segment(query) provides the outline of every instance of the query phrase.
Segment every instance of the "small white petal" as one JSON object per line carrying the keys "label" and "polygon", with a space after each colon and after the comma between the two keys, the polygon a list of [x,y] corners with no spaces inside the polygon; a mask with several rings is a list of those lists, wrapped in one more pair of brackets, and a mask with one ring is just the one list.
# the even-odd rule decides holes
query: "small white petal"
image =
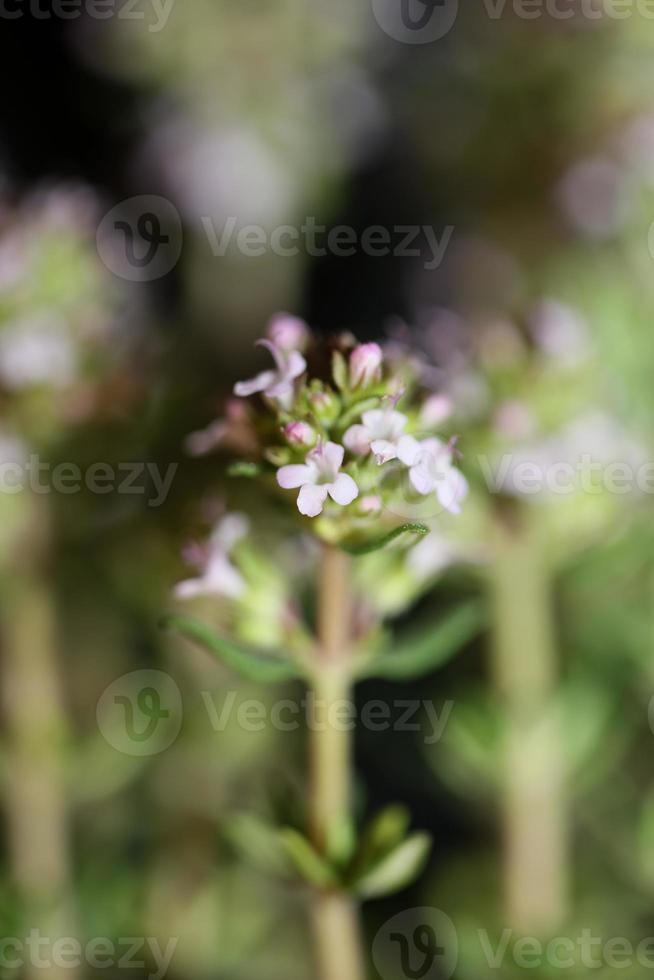
{"label": "small white petal", "polygon": [[228,552],[241,540],[248,534],[250,524],[248,518],[242,513],[235,512],[227,515],[220,521],[212,533],[211,538],[212,543],[215,543],[220,546],[221,550]]}
{"label": "small white petal", "polygon": [[361,455],[367,454],[370,450],[370,439],[367,427],[358,423],[348,428],[343,437],[343,441],[346,447],[352,452]]}
{"label": "small white petal", "polygon": [[301,464],[293,464],[282,467],[278,470],[276,475],[279,486],[285,489],[293,489],[314,483],[315,479],[315,473],[313,467]]}
{"label": "small white petal", "polygon": [[326,499],[328,490],[326,485],[306,485],[301,488],[297,501],[298,510],[304,515],[310,517],[318,516],[322,511],[324,503]]}
{"label": "small white petal", "polygon": [[344,473],[340,473],[334,482],[329,486],[328,491],[331,498],[340,505],[345,506],[349,504],[358,497],[359,491],[356,483],[352,477]]}
{"label": "small white petal", "polygon": [[397,454],[402,463],[408,466],[414,466],[420,457],[422,450],[419,442],[413,436],[405,435],[397,442]]}
{"label": "small white petal", "polygon": [[438,479],[436,485],[436,491],[439,501],[443,507],[451,513],[458,514],[461,512],[461,504],[468,492],[468,484],[466,479],[460,471],[452,467],[445,472],[443,477]]}
{"label": "small white petal", "polygon": [[302,354],[297,350],[289,351],[287,363],[284,372],[284,373],[287,378],[292,380],[300,376],[306,369],[306,361]]}
{"label": "small white petal", "polygon": [[247,397],[251,395],[265,390],[275,383],[277,376],[276,372],[270,370],[261,373],[249,380],[236,383],[233,390],[235,395],[239,397]]}
{"label": "small white petal", "polygon": [[436,482],[433,475],[428,468],[422,462],[410,469],[409,475],[411,483],[417,492],[422,495],[426,495],[434,491],[436,487]]}
{"label": "small white petal", "polygon": [[344,447],[333,442],[327,442],[324,447],[324,456],[330,468],[335,472],[339,470],[342,464],[344,456]]}
{"label": "small white petal", "polygon": [[372,441],[371,446],[372,451],[376,457],[379,465],[381,465],[389,461],[397,458],[397,449],[395,445],[387,440],[381,439]]}

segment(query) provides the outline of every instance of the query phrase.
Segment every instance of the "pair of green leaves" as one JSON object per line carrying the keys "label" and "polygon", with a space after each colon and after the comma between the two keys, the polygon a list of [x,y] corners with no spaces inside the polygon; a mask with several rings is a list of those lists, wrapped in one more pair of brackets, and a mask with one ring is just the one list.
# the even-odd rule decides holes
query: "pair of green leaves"
{"label": "pair of green leaves", "polygon": [[[458,606],[434,624],[398,642],[393,640],[380,653],[363,657],[358,662],[355,675],[356,679],[375,677],[401,681],[423,676],[442,666],[481,631],[485,622],[484,607],[476,600]],[[280,683],[301,678],[306,675],[302,664],[281,653],[274,655],[242,646],[199,621],[189,617],[169,616],[162,621],[163,627],[173,631],[198,644],[247,680],[259,683]]]}
{"label": "pair of green leaves", "polygon": [[227,829],[227,835],[231,842],[246,859],[264,873],[302,881],[319,890],[337,889],[346,891],[362,899],[379,898],[407,887],[421,872],[427,860],[431,846],[430,836],[422,832],[407,834],[409,822],[408,812],[401,806],[392,806],[383,811],[367,828],[358,844],[353,836],[349,855],[321,854],[299,830],[289,827],[275,828],[251,815],[243,814],[233,819]]}

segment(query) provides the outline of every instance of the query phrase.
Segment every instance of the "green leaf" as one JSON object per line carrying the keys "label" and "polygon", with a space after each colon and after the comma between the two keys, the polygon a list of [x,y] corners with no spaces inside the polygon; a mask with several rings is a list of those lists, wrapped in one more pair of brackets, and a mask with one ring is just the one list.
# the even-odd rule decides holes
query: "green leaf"
{"label": "green leaf", "polygon": [[405,888],[420,874],[426,863],[431,847],[431,836],[421,831],[412,835],[402,842],[355,882],[353,888],[356,894],[363,898],[375,898],[391,894]]}
{"label": "green leaf", "polygon": [[429,528],[422,524],[410,522],[402,525],[394,529],[381,537],[370,540],[357,544],[340,543],[340,548],[352,556],[359,556],[371,553],[385,547],[401,536],[408,533],[422,537],[429,533]]}
{"label": "green leaf", "polygon": [[475,600],[459,606],[443,618],[431,628],[405,640],[394,647],[392,651],[384,652],[362,664],[358,673],[359,677],[374,677],[399,680],[411,679],[428,673],[441,666],[480,632],[486,622],[482,604]]}
{"label": "green leaf", "polygon": [[359,878],[383,857],[396,847],[405,838],[410,822],[410,815],[407,809],[400,805],[391,805],[383,810],[372,820],[363,833],[359,850],[354,863],[353,879]]}
{"label": "green leaf", "polygon": [[302,834],[292,828],[283,828],[279,833],[279,838],[288,856],[303,879],[315,887],[323,889],[333,887],[337,882],[337,877],[333,869]]}
{"label": "green leaf", "polygon": [[230,477],[239,477],[254,478],[261,474],[262,471],[260,466],[256,463],[242,461],[231,464],[227,469],[227,475]]}
{"label": "green leaf", "polygon": [[346,360],[340,351],[334,351],[332,359],[332,374],[335,385],[341,391],[346,391],[348,387],[348,372]]}
{"label": "green leaf", "polygon": [[373,396],[361,399],[350,406],[339,420],[339,429],[343,431],[360,418],[364,412],[373,409],[378,408],[380,403],[380,396]]}
{"label": "green leaf", "polygon": [[275,876],[290,877],[293,871],[293,866],[288,857],[287,851],[280,838],[278,829],[250,814],[243,813],[235,816],[227,824],[224,830],[225,835],[234,848],[254,867],[266,874]]}
{"label": "green leaf", "polygon": [[274,658],[257,651],[240,646],[221,634],[214,632],[210,627],[189,617],[169,616],[162,620],[162,628],[176,632],[203,647],[232,669],[248,680],[263,683],[271,683],[287,681],[302,676],[298,665],[288,660]]}

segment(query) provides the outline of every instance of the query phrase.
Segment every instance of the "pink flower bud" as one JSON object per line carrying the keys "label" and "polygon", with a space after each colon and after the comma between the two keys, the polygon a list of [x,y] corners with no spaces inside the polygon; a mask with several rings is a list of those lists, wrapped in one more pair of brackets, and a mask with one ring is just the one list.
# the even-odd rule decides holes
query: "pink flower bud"
{"label": "pink flower bud", "polygon": [[281,313],[272,317],[267,328],[267,337],[275,346],[284,351],[301,350],[305,349],[309,336],[309,332],[305,323],[299,318],[286,313]]}
{"label": "pink flower bud", "polygon": [[379,345],[375,343],[368,343],[357,346],[350,355],[349,365],[350,383],[352,387],[366,387],[379,380],[381,376],[381,368],[383,360],[383,354]]}
{"label": "pink flower bud", "polygon": [[360,501],[359,508],[362,514],[371,515],[379,514],[382,509],[382,500],[380,496],[376,495],[366,495]]}
{"label": "pink flower bud", "polygon": [[299,421],[289,422],[284,428],[283,432],[286,439],[292,446],[309,448],[315,446],[317,439],[317,434],[313,428],[305,422]]}

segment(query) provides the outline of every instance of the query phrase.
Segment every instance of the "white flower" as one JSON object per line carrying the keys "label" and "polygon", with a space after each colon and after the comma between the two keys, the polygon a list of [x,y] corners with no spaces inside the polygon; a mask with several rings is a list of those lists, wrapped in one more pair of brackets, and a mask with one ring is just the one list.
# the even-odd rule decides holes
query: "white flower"
{"label": "white flower", "polygon": [[247,534],[249,527],[248,519],[240,513],[234,513],[226,516],[217,524],[212,533],[206,548],[194,547],[188,554],[189,560],[201,569],[201,576],[178,583],[174,590],[175,596],[180,599],[188,599],[208,595],[220,595],[232,599],[239,599],[246,591],[246,583],[229,558],[230,553],[238,542]]}
{"label": "white flower", "polygon": [[44,384],[59,388],[67,386],[74,380],[76,369],[76,354],[74,346],[64,324],[54,317],[45,316],[26,321],[21,321],[10,325],[0,333],[0,381],[11,390],[18,390],[35,385]]}
{"label": "white flower", "polygon": [[259,340],[259,344],[266,347],[272,355],[276,365],[275,369],[262,372],[250,380],[236,383],[233,393],[239,397],[247,397],[255,393],[262,392],[269,398],[279,402],[282,408],[289,410],[292,404],[294,393],[294,380],[300,376],[306,369],[306,362],[300,351],[283,348],[268,340]]}
{"label": "white flower", "polygon": [[397,443],[397,457],[410,469],[409,478],[414,489],[421,495],[425,496],[431,493],[435,493],[442,507],[452,513],[456,514],[460,513],[460,503],[468,493],[468,484],[462,473],[452,465],[453,451],[451,444],[446,444],[436,438],[430,438],[420,441],[411,436],[405,435]]}
{"label": "white flower", "polygon": [[397,457],[397,443],[404,431],[408,420],[406,416],[394,409],[373,409],[362,414],[362,423],[353,425],[345,432],[344,439],[345,446],[351,451],[361,455],[365,455],[372,450],[378,458],[379,463],[386,462]]}
{"label": "white flower", "polygon": [[284,489],[301,488],[297,500],[298,509],[304,516],[314,517],[320,514],[328,494],[338,505],[347,506],[358,496],[359,491],[356,483],[349,475],[339,472],[343,461],[344,447],[331,442],[319,445],[305,456],[305,464],[288,465],[280,468],[277,473],[277,483]]}

